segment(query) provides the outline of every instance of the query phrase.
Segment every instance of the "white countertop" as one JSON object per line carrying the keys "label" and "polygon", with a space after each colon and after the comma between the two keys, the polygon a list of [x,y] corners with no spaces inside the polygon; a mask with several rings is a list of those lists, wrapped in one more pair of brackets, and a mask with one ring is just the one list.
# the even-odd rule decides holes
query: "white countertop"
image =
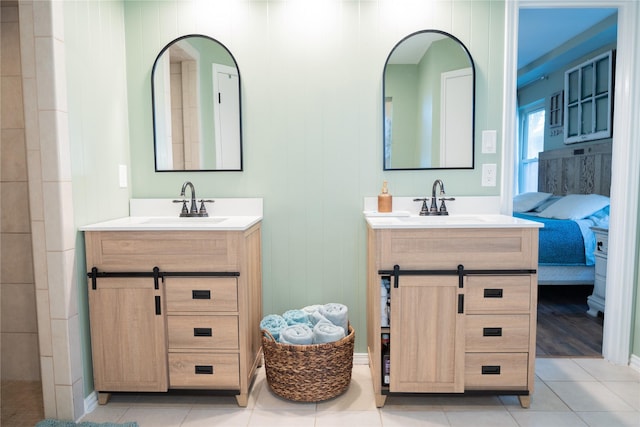
{"label": "white countertop", "polygon": [[80,227],[80,231],[192,231],[196,230],[211,231],[245,230],[262,220],[262,198],[211,198],[215,202],[206,204],[209,217],[179,217],[182,203],[173,203],[172,199],[131,199],[130,204],[130,210],[131,216],[114,219]]}
{"label": "white countertop", "polygon": [[480,214],[478,215],[456,215],[434,216],[418,216],[414,215],[408,216],[395,216],[391,215],[383,216],[375,216],[365,215],[366,220],[371,228],[376,229],[439,228],[540,228],[544,225],[539,222],[526,220],[505,215],[495,214]]}
{"label": "white countertop", "polygon": [[[365,197],[363,213],[367,222],[371,228],[378,229],[461,228],[539,228],[543,227],[543,223],[499,214],[500,198],[496,196],[458,197],[451,201],[446,202],[449,215],[419,216],[422,201],[415,201],[416,197],[393,197],[393,211],[389,213],[383,213],[377,212],[377,197]],[[430,199],[426,204],[430,206]]]}
{"label": "white countertop", "polygon": [[206,217],[125,217],[79,227],[81,231],[192,231],[196,230],[209,231],[245,230],[262,220],[262,216],[236,216],[220,217],[216,216]]}

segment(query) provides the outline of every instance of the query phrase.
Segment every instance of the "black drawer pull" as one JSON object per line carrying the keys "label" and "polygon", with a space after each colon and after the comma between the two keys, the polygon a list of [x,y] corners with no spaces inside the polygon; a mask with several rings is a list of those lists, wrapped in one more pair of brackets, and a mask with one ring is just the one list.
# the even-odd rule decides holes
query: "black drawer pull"
{"label": "black drawer pull", "polygon": [[211,299],[211,292],[208,290],[192,290],[192,299]]}
{"label": "black drawer pull", "polygon": [[211,365],[195,365],[195,374],[202,374],[211,375],[214,373],[213,370],[213,366]]}
{"label": "black drawer pull", "polygon": [[482,368],[482,375],[500,375],[501,371],[501,366],[499,365],[483,365]]}
{"label": "black drawer pull", "polygon": [[484,289],[484,297],[487,298],[502,298],[503,296],[503,289],[497,288],[499,289],[495,289],[487,288],[488,289]]}
{"label": "black drawer pull", "polygon": [[501,337],[502,335],[502,328],[500,327],[491,327],[487,328],[483,328],[483,336],[488,337]]}
{"label": "black drawer pull", "polygon": [[194,337],[212,337],[212,328],[194,328]]}

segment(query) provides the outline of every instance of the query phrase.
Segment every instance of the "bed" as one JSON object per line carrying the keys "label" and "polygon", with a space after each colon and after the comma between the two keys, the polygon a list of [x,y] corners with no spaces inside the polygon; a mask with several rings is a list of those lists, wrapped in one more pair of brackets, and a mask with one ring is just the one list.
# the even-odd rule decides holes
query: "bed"
{"label": "bed", "polygon": [[594,285],[594,262],[595,236],[589,227],[596,226],[608,228],[611,173],[611,142],[594,144],[578,148],[567,148],[542,152],[539,154],[538,192],[521,194],[514,198],[514,216],[542,222],[546,225],[539,232],[539,258],[538,285]]}

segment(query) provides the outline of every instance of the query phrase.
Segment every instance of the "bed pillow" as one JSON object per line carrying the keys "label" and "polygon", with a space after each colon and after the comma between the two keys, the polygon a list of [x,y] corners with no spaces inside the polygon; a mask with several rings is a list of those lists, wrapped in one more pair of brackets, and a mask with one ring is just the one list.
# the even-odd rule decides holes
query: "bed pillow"
{"label": "bed pillow", "polygon": [[513,202],[513,211],[521,213],[526,212],[533,210],[538,206],[545,202],[553,194],[541,192],[526,192],[518,195],[514,197]]}
{"label": "bed pillow", "polygon": [[562,197],[563,196],[559,196],[553,195],[546,200],[541,204],[534,208],[533,211],[538,213],[543,211],[552,204],[561,199]]}
{"label": "bed pillow", "polygon": [[582,195],[584,194],[570,194],[557,201],[539,213],[539,216],[548,218],[576,220],[585,218],[591,215],[609,205],[610,201],[608,197],[595,194]]}

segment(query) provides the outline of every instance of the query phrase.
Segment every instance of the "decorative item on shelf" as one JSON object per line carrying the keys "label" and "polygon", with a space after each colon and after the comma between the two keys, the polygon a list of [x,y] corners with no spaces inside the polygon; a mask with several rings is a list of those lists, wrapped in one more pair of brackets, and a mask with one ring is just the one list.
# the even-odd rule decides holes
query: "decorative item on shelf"
{"label": "decorative item on shelf", "polygon": [[392,212],[392,198],[391,194],[389,194],[388,190],[387,181],[384,181],[381,193],[378,197],[378,212],[385,213]]}
{"label": "decorative item on shelf", "polygon": [[382,382],[383,386],[388,386],[390,383],[390,335],[385,333],[386,334],[382,334]]}

